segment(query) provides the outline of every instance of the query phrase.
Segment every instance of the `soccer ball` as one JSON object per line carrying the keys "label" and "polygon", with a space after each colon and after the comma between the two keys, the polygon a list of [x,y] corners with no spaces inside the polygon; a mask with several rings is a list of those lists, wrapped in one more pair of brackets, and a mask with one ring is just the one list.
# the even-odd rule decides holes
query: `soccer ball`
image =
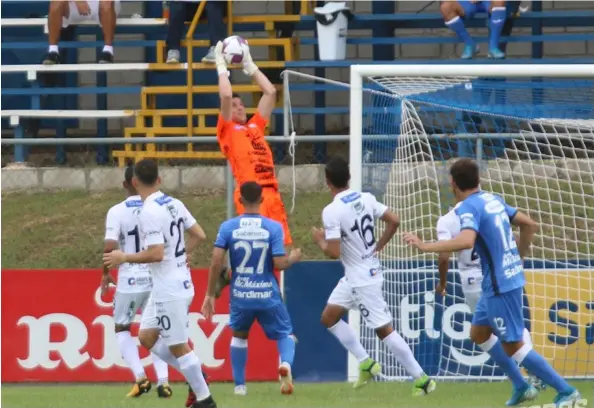
{"label": "soccer ball", "polygon": [[230,36],[223,41],[223,55],[227,64],[238,64],[242,62],[244,54],[244,47],[247,47],[247,41],[239,36]]}

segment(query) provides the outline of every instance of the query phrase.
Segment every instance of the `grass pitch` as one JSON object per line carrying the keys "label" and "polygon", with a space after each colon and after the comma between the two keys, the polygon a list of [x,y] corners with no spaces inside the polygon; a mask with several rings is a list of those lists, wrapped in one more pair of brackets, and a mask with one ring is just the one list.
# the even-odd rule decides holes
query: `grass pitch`
{"label": "grass pitch", "polygon": [[[220,408],[278,408],[283,407],[306,408],[344,408],[348,407],[391,408],[397,407],[408,408],[424,407],[457,408],[479,408],[504,407],[506,399],[511,395],[511,386],[508,382],[488,383],[439,383],[436,391],[428,396],[412,398],[411,393],[411,383],[373,383],[360,390],[353,390],[350,383],[297,383],[293,396],[281,396],[277,383],[248,383],[248,395],[243,397],[233,396],[233,385],[228,383],[212,385],[211,390]],[[183,407],[187,390],[186,385],[174,384],[174,396],[168,400],[158,399],[153,391],[137,399],[126,399],[125,395],[129,389],[129,384],[91,385],[2,385],[2,408],[77,408],[81,407],[106,408],[166,408]],[[578,381],[573,383],[581,392],[584,399],[588,400],[587,407],[594,407],[594,381]],[[547,389],[539,395],[538,399],[524,406],[541,405],[551,403],[556,392]]]}

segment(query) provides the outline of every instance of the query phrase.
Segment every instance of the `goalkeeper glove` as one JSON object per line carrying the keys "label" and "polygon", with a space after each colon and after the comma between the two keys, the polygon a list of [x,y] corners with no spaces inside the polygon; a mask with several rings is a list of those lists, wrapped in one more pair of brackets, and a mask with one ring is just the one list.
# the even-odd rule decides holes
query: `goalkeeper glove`
{"label": "goalkeeper glove", "polygon": [[246,75],[251,76],[253,76],[259,69],[255,63],[254,62],[251,56],[248,44],[246,43],[247,44],[242,44],[243,54],[243,71]]}
{"label": "goalkeeper glove", "polygon": [[218,75],[224,74],[225,72],[228,76],[229,74],[224,56],[223,55],[223,43],[224,42],[220,41],[216,44],[215,49],[215,62]]}

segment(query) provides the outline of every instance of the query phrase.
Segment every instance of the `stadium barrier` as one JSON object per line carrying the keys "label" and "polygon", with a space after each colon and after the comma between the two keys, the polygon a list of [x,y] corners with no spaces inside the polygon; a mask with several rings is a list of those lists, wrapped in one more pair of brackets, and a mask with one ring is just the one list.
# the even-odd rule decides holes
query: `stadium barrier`
{"label": "stadium barrier", "polygon": [[[4,382],[127,382],[131,375],[117,349],[110,296],[103,298],[99,295],[100,269],[2,270],[2,329],[12,334],[2,342],[2,377]],[[400,332],[408,342],[414,345],[416,357],[428,375],[438,375],[448,371],[458,371],[459,377],[488,380],[501,377],[499,370],[487,373],[482,369],[490,360],[485,353],[476,353],[468,339],[470,315],[462,297],[450,297],[446,302],[439,298],[434,301],[434,284],[438,281],[437,270],[418,271],[408,273],[421,276],[428,283],[416,292],[398,299],[390,308]],[[552,285],[558,279],[546,264],[532,264],[526,272],[528,283],[525,298],[525,324],[532,331],[535,348],[549,360],[559,372],[568,377],[594,377],[594,360],[590,351],[594,342],[593,294],[580,297],[579,291],[557,292]],[[332,289],[344,272],[338,262],[301,262],[284,273],[283,281],[287,305],[298,341],[297,356],[292,372],[297,381],[345,381],[354,379],[347,375],[347,353],[319,323],[319,316]],[[206,322],[199,312],[205,290],[207,269],[192,270],[196,294],[190,307],[190,338],[212,381],[231,381],[231,368],[229,359],[230,328],[225,326],[228,321],[228,291],[224,292],[216,307],[216,314],[212,322]],[[275,380],[278,359],[275,344],[267,339],[258,325],[250,335],[247,381]],[[585,286],[594,276],[594,270],[574,272],[572,282],[581,287],[581,295],[586,295]],[[448,292],[455,293],[459,278],[455,272],[449,275]],[[150,376],[154,380],[148,352],[141,348],[141,356]],[[531,292],[532,287],[549,287],[544,294]],[[174,370],[169,370],[173,382],[182,378]],[[386,279],[390,280],[399,273],[387,270]],[[136,335],[137,323],[132,327]]]}

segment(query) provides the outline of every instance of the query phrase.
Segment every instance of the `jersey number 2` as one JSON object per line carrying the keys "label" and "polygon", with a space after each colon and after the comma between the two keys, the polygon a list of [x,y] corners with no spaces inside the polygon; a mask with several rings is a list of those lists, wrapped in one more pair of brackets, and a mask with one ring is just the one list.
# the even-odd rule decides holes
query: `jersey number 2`
{"label": "jersey number 2", "polygon": [[236,270],[238,273],[247,274],[254,274],[254,268],[250,266],[246,266],[252,256],[253,250],[257,249],[261,250],[256,270],[256,274],[262,274],[264,271],[264,266],[269,246],[267,242],[256,241],[252,242],[244,241],[239,241],[234,244],[234,250],[243,249],[244,255],[242,260]]}
{"label": "jersey number 2", "polygon": [[373,220],[370,214],[364,214],[360,221],[356,220],[350,231],[357,233],[361,239],[366,249],[367,249],[376,243],[375,238]]}
{"label": "jersey number 2", "polygon": [[175,248],[175,258],[182,256],[186,252],[184,244],[182,243],[183,231],[183,227],[182,229],[184,223],[182,218],[180,218],[176,221],[172,221],[170,228],[170,234],[173,239],[177,231],[177,237],[178,235],[177,242]]}

